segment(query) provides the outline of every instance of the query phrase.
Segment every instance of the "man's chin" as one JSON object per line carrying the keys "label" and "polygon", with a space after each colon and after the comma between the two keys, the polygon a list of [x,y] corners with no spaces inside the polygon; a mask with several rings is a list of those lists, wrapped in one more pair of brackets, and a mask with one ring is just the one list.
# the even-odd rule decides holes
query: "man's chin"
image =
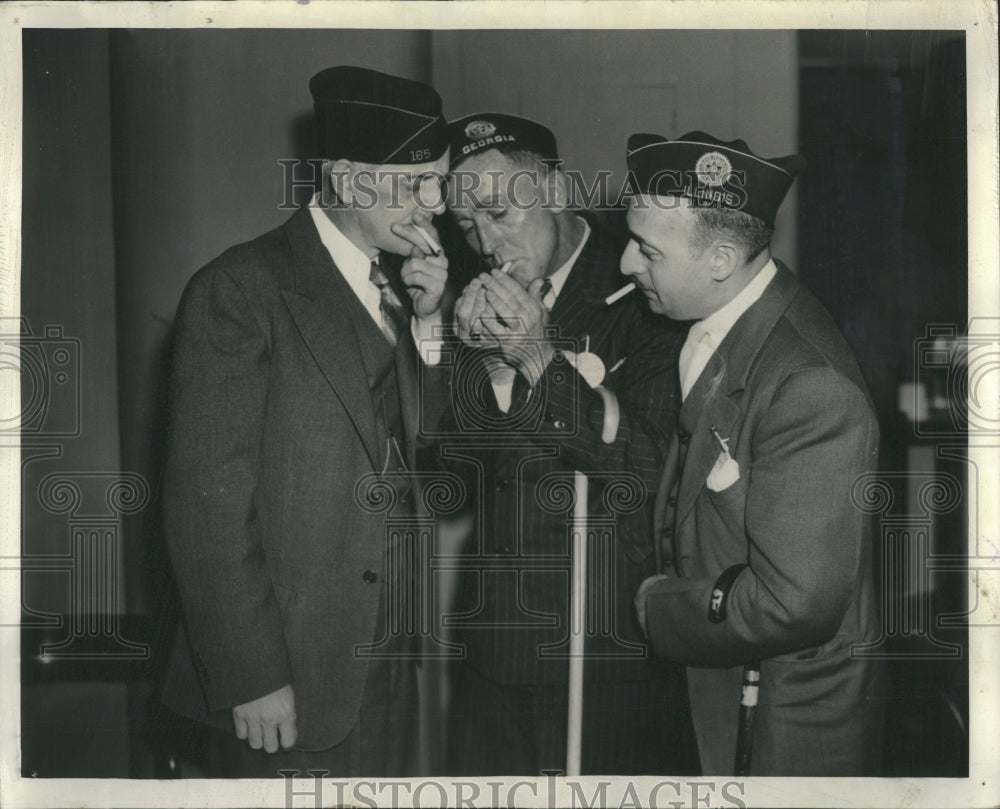
{"label": "man's chin", "polygon": [[514,264],[508,274],[512,278],[523,287],[527,289],[531,282],[539,278],[544,278],[544,272],[537,268],[528,266],[521,264]]}

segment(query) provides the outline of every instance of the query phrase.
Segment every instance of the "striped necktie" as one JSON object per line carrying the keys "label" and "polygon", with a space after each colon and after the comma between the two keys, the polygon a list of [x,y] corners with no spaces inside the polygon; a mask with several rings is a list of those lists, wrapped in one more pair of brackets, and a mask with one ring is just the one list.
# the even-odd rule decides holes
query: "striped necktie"
{"label": "striped necktie", "polygon": [[393,347],[397,344],[400,334],[404,333],[408,324],[408,317],[400,300],[391,286],[388,278],[376,261],[371,263],[369,280],[379,289],[380,301],[379,307],[381,315],[380,329],[386,338]]}

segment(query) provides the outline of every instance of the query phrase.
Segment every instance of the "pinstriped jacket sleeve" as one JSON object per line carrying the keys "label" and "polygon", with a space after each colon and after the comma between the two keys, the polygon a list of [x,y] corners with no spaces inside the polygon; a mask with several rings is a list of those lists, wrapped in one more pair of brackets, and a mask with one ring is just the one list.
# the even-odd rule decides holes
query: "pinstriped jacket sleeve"
{"label": "pinstriped jacket sleeve", "polygon": [[604,441],[605,400],[581,375],[565,363],[549,363],[535,393],[544,398],[548,421],[565,424],[567,434],[561,445],[563,453],[575,467],[583,470],[628,471],[639,475],[653,492],[658,482],[667,445],[680,404],[677,359],[686,334],[679,325],[653,316],[643,304],[636,304],[622,321],[616,354],[621,357],[620,368],[607,368],[603,384],[617,399],[620,416],[614,440],[608,443]]}

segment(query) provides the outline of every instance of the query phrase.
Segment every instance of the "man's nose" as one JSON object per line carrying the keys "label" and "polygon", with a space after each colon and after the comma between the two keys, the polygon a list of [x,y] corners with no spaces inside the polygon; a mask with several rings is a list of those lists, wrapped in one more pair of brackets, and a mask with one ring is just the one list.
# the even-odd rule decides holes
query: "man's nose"
{"label": "man's nose", "polygon": [[478,233],[484,259],[485,258],[495,259],[500,260],[498,254],[502,245],[502,241],[495,229],[485,223],[478,228]]}
{"label": "man's nose", "polygon": [[433,190],[427,194],[428,199],[424,200],[424,205],[427,211],[431,215],[440,215],[444,213],[446,209],[446,199],[444,187],[439,182],[433,186]]}
{"label": "man's nose", "polygon": [[641,273],[641,265],[638,259],[638,245],[630,239],[620,260],[620,269],[623,274],[628,275],[637,275]]}

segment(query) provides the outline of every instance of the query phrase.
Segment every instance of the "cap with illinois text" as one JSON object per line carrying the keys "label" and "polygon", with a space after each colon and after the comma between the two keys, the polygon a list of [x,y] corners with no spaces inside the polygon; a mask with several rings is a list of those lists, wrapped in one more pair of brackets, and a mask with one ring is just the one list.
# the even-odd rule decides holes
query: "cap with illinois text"
{"label": "cap with illinois text", "polygon": [[355,66],[334,66],[313,75],[309,83],[318,125],[321,156],[330,159],[344,159],[373,164],[413,165],[438,160],[447,149],[448,143],[440,96],[431,86],[419,82]]}
{"label": "cap with illinois text", "polygon": [[700,131],[693,131],[673,141],[659,135],[637,134],[630,136],[627,147],[628,181],[635,193],[659,196],[677,196],[691,200],[693,206],[742,211],[771,224],[796,175],[805,167],[805,160],[797,155],[764,159],[754,154],[744,140],[723,141]]}

